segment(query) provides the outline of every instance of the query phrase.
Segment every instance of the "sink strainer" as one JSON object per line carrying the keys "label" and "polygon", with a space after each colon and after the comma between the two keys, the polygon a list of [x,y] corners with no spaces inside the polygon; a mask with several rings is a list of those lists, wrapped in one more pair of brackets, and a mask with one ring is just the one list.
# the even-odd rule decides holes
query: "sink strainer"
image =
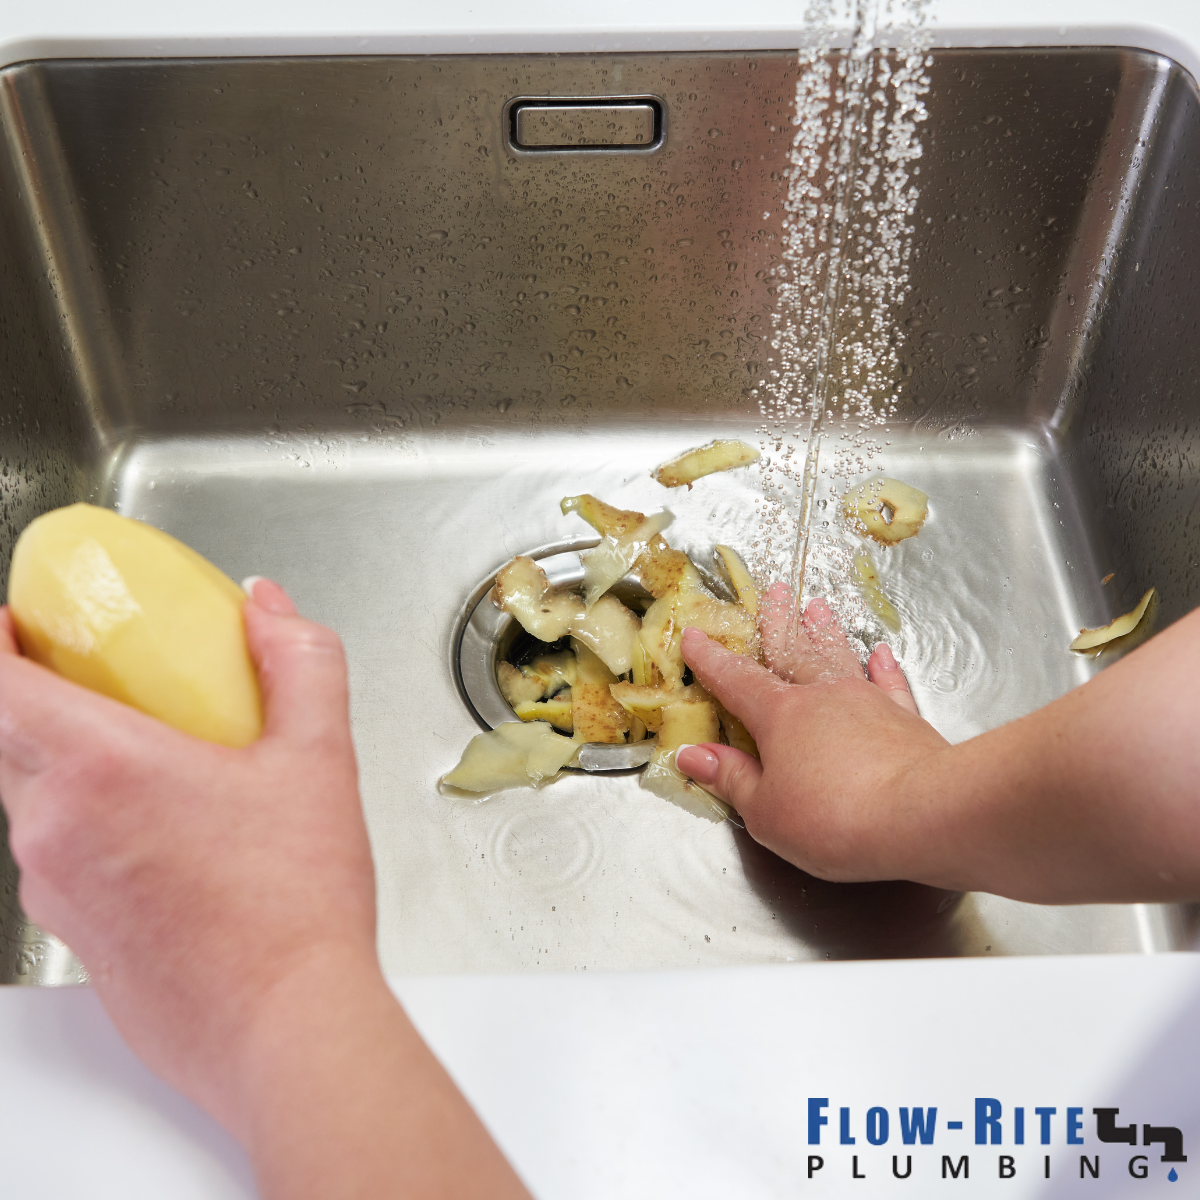
{"label": "sink strainer", "polygon": [[[452,642],[452,671],[461,696],[480,725],[487,730],[518,719],[499,687],[496,668],[501,661],[521,660],[521,641],[527,641],[531,653],[545,649],[545,644],[532,640],[515,619],[492,603],[489,594],[495,580],[495,571],[473,589],[461,613]],[[597,539],[552,544],[525,554],[537,561],[552,586],[568,586],[581,583],[584,576],[578,553],[598,545]],[[648,762],[655,742],[652,738],[638,743],[620,744],[588,743],[579,750],[578,765],[588,771],[618,770],[639,767]],[[634,574],[627,575],[610,591],[634,611],[643,611],[654,599]],[[718,596],[732,598],[724,582],[698,567],[707,586]]]}
{"label": "sink strainer", "polygon": [[[461,695],[480,725],[487,729],[518,719],[499,687],[496,668],[500,662],[520,657],[522,641],[528,641],[530,648],[544,649],[544,644],[533,640],[513,617],[493,604],[489,595],[495,579],[494,572],[473,589],[459,619],[458,628],[452,642],[452,669]],[[555,544],[525,553],[536,560],[553,586],[580,584],[584,575],[578,553],[598,545],[597,539]],[[648,761],[654,743],[651,739],[633,744],[588,744],[580,750],[579,765],[587,770],[615,770],[639,767]],[[633,575],[628,575],[610,590],[624,603],[641,612],[653,598]]]}

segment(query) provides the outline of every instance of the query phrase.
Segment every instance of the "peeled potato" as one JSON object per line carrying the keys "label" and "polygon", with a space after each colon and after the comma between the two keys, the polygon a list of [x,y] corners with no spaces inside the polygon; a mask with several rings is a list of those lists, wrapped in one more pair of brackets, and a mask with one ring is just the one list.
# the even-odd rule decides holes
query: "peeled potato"
{"label": "peeled potato", "polygon": [[859,530],[882,544],[894,544],[918,533],[928,514],[928,496],[921,491],[897,480],[881,477],[868,481],[848,491],[842,499],[842,512]]}
{"label": "peeled potato", "polygon": [[22,653],[68,679],[127,704],[195,736],[229,746],[244,746],[259,738],[263,721],[257,678],[247,650],[241,610],[245,592],[194,550],[155,528],[93,505],[77,504],[40,516],[23,531],[14,549],[8,587],[8,600]]}

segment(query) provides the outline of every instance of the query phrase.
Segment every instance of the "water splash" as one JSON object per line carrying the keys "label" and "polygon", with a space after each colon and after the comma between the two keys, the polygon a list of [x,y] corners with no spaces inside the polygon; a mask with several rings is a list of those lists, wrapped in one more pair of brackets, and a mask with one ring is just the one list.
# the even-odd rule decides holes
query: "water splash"
{"label": "water splash", "polygon": [[[760,397],[770,457],[764,471],[766,498],[762,515],[772,531],[760,545],[757,565],[766,575],[789,577],[794,594],[828,593],[836,610],[858,600],[846,585],[848,556],[836,521],[815,522],[818,504],[828,508],[830,496],[818,500],[820,474],[848,480],[867,469],[883,448],[872,435],[894,414],[903,379],[899,357],[904,328],[897,315],[908,291],[921,142],[919,136],[929,84],[924,0],[816,0],[805,17],[816,38],[801,55],[785,206],[784,252],[779,266],[773,344],[780,358]],[[822,465],[820,453],[836,422],[840,438],[829,463]]]}

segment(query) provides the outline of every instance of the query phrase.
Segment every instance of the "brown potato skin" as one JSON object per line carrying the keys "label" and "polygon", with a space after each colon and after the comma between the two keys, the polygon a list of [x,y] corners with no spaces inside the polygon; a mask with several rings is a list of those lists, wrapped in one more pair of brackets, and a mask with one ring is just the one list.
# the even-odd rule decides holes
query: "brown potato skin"
{"label": "brown potato skin", "polygon": [[579,683],[572,691],[572,710],[575,740],[583,742],[624,743],[631,724],[630,714],[612,697],[608,684]]}

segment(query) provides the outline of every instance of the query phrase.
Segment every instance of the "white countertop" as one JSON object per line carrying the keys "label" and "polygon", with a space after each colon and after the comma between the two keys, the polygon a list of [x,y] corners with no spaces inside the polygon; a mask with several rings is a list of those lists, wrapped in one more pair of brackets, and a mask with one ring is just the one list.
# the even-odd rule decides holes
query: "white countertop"
{"label": "white countertop", "polygon": [[[544,1200],[762,1200],[779,1197],[924,1197],[940,1186],[942,1157],[969,1157],[969,1179],[953,1184],[955,1195],[1049,1200],[1078,1194],[1104,1200],[1157,1194],[1170,1187],[1159,1149],[1097,1143],[1092,1107],[1118,1107],[1119,1122],[1179,1126],[1191,1161],[1178,1165],[1183,1196],[1200,1176],[1200,955],[1174,955],[826,964],[646,974],[470,977],[397,981],[396,989],[418,1025],[538,1197]],[[126,1049],[87,989],[44,990],[0,988],[0,1195],[28,1200],[83,1196],[96,1200],[244,1200],[254,1194],[249,1170],[237,1146],[205,1116],[150,1075]],[[938,1108],[933,1144],[903,1145],[899,1107]],[[974,1143],[975,1098],[1000,1101],[1001,1145]],[[864,1119],[871,1106],[889,1111],[889,1141],[867,1145]],[[808,1099],[827,1099],[821,1146],[807,1144]],[[913,1160],[908,1190],[892,1179],[892,1155]],[[1035,1107],[1053,1107],[1049,1146],[1041,1146]],[[1012,1107],[1026,1108],[1026,1145],[1013,1145]],[[1080,1155],[1099,1160],[1100,1184],[1080,1183]],[[1080,1109],[1081,1145],[1066,1144],[1070,1107]],[[854,1147],[838,1145],[839,1109],[847,1107]],[[1129,1160],[1147,1154],[1149,1178],[1130,1177]],[[999,1179],[1000,1154],[1011,1155],[1015,1176]],[[825,1164],[808,1180],[809,1154],[820,1154]],[[1045,1154],[1051,1158],[1051,1181],[1043,1179]],[[851,1185],[855,1154],[861,1179]]]}
{"label": "white countertop", "polygon": [[[597,5],[567,5],[558,0],[524,0],[518,5],[487,0],[447,0],[435,5],[398,0],[217,0],[168,6],[157,0],[125,0],[120,4],[97,5],[93,0],[42,0],[32,4],[6,0],[0,8],[0,65],[38,57],[200,56],[276,54],[358,54],[788,48],[801,38],[806,0],[760,0],[735,6],[713,0],[613,0]],[[942,45],[1126,45],[1168,53],[1200,77],[1200,5],[1194,0],[991,0],[932,0],[930,11],[937,42]]]}
{"label": "white countertop", "polygon": [[[588,976],[549,975],[402,981],[396,986],[412,1015],[539,1197],[573,1199],[817,1196],[931,1195],[943,1155],[971,1155],[971,1182],[953,1183],[957,1195],[1138,1197],[1170,1187],[1156,1148],[1149,1149],[1149,1179],[1133,1179],[1127,1162],[1143,1148],[1097,1145],[1092,1106],[1120,1106],[1121,1120],[1182,1127],[1192,1161],[1178,1168],[1183,1182],[1200,1173],[1200,1019],[1200,957],[1188,954],[1144,958],[1106,957],[831,964],[720,971]],[[437,5],[360,0],[213,0],[187,6],[135,0],[112,6],[78,0],[0,4],[0,65],[40,57],[82,57],[778,48],[796,44],[803,0],[760,0],[735,8],[701,0],[612,0],[593,9],[535,0],[520,5],[445,0]],[[71,1196],[203,1200],[253,1195],[249,1171],[236,1145],[204,1116],[154,1078],[127,1052],[88,990],[0,989],[0,1195],[30,1200]],[[935,41],[942,45],[1123,44],[1168,53],[1200,77],[1200,0],[1011,0],[1007,3],[935,0]],[[971,1130],[975,1097],[999,1098],[1004,1106],[1005,1145],[975,1147]],[[897,1128],[899,1106],[939,1106],[935,1145],[904,1146]],[[867,1146],[862,1121],[872,1104],[890,1112],[890,1141]],[[821,1148],[805,1141],[808,1098],[830,1100]],[[1056,1106],[1050,1147],[1037,1146],[1034,1106]],[[1011,1108],[1028,1107],[1028,1145],[1011,1147]],[[890,1177],[892,1153],[914,1156],[909,1190]],[[1082,1107],[1083,1145],[1066,1145],[1066,1109]],[[1102,1157],[1102,1183],[1080,1180],[1079,1154]],[[836,1145],[839,1107],[848,1106],[855,1147]],[[1012,1154],[1016,1176],[999,1180],[1000,1153]],[[806,1166],[815,1152],[826,1161],[810,1182]],[[941,1128],[955,1116],[966,1122],[962,1134]],[[1047,1150],[1054,1168],[1049,1184],[1040,1175]],[[854,1153],[864,1178],[850,1183]]]}

